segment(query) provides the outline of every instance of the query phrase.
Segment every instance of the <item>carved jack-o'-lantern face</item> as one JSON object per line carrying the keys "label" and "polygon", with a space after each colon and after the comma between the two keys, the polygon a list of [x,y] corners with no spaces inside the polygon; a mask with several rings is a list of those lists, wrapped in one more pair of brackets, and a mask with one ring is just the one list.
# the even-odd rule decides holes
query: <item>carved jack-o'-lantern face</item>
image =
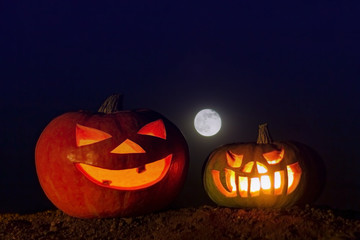
{"label": "carved jack-o'-lantern face", "polygon": [[[38,141],[35,152],[36,169],[40,183],[46,195],[59,209],[72,216],[86,218],[101,217],[132,216],[142,214],[161,209],[169,204],[179,193],[184,183],[188,166],[188,148],[184,137],[176,126],[160,114],[151,110],[142,109],[130,111],[115,111],[101,111],[93,113],[83,111],[66,113],[52,120],[42,133]],[[112,96],[109,102],[114,103]]]}
{"label": "carved jack-o'-lantern face", "polygon": [[213,151],[209,156],[204,166],[203,173],[203,181],[206,192],[213,201],[220,205],[230,207],[281,207],[290,206],[297,203],[305,203],[312,202],[318,195],[323,187],[325,175],[325,170],[321,160],[316,153],[308,147],[302,144],[294,142],[272,142],[268,134],[267,130],[260,128],[259,135],[264,136],[266,140],[255,143],[237,143],[224,145]]}
{"label": "carved jack-o'-lantern face", "polygon": [[[80,171],[91,181],[103,187],[105,187],[122,190],[136,190],[149,187],[160,181],[168,173],[172,158],[172,153],[163,158],[147,164],[137,167],[117,170],[107,169],[90,165],[85,163],[75,163],[76,167]],[[113,137],[109,133],[93,128],[77,124],[76,127],[76,145],[80,147],[89,145],[106,140]],[[166,130],[163,121],[160,119],[147,124],[140,129],[137,134],[157,137],[166,140]],[[127,154],[146,154],[146,151],[137,143],[128,138],[109,152],[112,154],[118,154],[122,155]]]}
{"label": "carved jack-o'-lantern face", "polygon": [[260,196],[260,194],[275,195],[290,194],[295,190],[299,183],[302,171],[298,162],[293,163],[285,166],[282,162],[284,155],[284,149],[264,153],[254,161],[243,162],[244,155],[233,153],[230,149],[226,153],[226,162],[228,167],[224,168],[225,186],[222,183],[220,179],[220,171],[214,169],[210,171],[214,182],[219,191],[226,197],[235,197],[239,196],[244,198]]}

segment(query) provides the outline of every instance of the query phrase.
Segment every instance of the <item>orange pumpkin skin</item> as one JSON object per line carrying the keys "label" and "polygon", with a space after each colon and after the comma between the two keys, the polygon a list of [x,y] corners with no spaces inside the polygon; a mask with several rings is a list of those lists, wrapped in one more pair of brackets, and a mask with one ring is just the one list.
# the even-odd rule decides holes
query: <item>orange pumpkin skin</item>
{"label": "orange pumpkin skin", "polygon": [[[162,209],[171,203],[180,191],[184,183],[188,167],[188,146],[183,136],[176,126],[160,114],[150,110],[138,110],[134,111],[121,111],[108,114],[101,113],[77,112],[66,113],[51,121],[42,133],[36,145],[35,156],[36,169],[39,181],[45,193],[54,205],[69,215],[82,218],[95,218],[122,216],[131,216],[143,214]],[[138,176],[138,181],[142,174],[151,170],[146,168],[150,164],[165,157],[169,163],[168,168],[163,171],[161,176],[154,182],[137,184],[132,190],[131,179],[124,188],[110,185],[111,180],[106,179],[102,182],[93,181],[81,168],[79,163],[90,167],[95,166],[101,169],[116,170],[137,169],[130,174]],[[100,130],[111,136],[98,142],[83,144],[79,146],[75,143],[80,140],[76,134],[77,126]],[[160,120],[166,132],[166,139],[150,135],[138,133],[143,126]],[[145,150],[141,153],[117,153],[111,152],[127,139],[129,139]]]}
{"label": "orange pumpkin skin", "polygon": [[[321,159],[317,153],[309,147],[301,143],[290,141],[283,142],[255,143],[235,143],[222,146],[214,150],[209,156],[203,167],[203,182],[205,190],[211,199],[219,205],[229,207],[287,207],[296,204],[300,205],[313,202],[320,194],[324,186],[326,169]],[[252,187],[258,191],[251,191]],[[276,175],[281,176],[276,180]],[[275,154],[279,155],[272,159]],[[238,159],[237,163],[234,159]]]}

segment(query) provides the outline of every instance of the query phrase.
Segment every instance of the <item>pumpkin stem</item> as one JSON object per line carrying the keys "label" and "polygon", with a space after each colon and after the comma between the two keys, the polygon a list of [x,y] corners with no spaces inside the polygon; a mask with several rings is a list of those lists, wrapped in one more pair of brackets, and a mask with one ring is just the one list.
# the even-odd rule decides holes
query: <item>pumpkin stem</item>
{"label": "pumpkin stem", "polygon": [[257,141],[257,144],[271,144],[272,142],[272,140],[269,132],[267,127],[267,123],[264,123],[259,125],[259,129]]}
{"label": "pumpkin stem", "polygon": [[99,112],[100,112],[108,114],[116,112],[122,110],[123,95],[121,94],[114,94],[110,96],[109,96],[100,107],[98,111]]}

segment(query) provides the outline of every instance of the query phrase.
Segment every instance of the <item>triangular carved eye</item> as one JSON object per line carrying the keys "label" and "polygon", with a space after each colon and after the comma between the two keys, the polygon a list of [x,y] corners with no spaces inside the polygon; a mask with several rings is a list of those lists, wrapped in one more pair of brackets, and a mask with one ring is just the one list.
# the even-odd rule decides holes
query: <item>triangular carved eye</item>
{"label": "triangular carved eye", "polygon": [[78,124],[76,124],[76,143],[78,147],[87,145],[102,141],[104,140],[112,137],[111,135],[107,133],[100,130],[94,128],[88,127]]}
{"label": "triangular carved eye", "polygon": [[270,164],[277,164],[282,161],[282,160],[284,156],[284,149],[281,149],[281,151],[277,151],[277,150],[266,153],[263,154],[263,156],[267,161]]}
{"label": "triangular carved eye", "polygon": [[235,168],[239,168],[241,166],[243,158],[243,155],[237,154],[234,153],[229,150],[229,151],[226,152],[227,164],[231,167]]}
{"label": "triangular carved eye", "polygon": [[137,133],[143,135],[147,135],[157,137],[164,139],[166,139],[166,133],[165,126],[162,120],[160,119],[153,122],[151,122],[142,127]]}

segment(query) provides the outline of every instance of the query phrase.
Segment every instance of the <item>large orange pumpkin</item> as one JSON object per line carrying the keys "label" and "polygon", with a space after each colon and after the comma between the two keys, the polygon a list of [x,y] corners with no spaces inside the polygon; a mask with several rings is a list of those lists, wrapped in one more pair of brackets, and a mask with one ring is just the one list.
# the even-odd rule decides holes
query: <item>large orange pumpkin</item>
{"label": "large orange pumpkin", "polygon": [[113,95],[106,101],[97,113],[83,111],[66,113],[52,120],[42,133],[37,143],[35,154],[37,174],[41,185],[46,195],[59,209],[72,216],[86,218],[100,217],[131,216],[151,212],[165,207],[177,196],[184,183],[188,167],[188,148],[184,137],[176,126],[159,113],[149,110],[117,111],[119,95]]}
{"label": "large orange pumpkin", "polygon": [[259,126],[259,135],[257,143],[235,143],[222,146],[213,151],[209,156],[203,168],[203,183],[206,191],[210,198],[216,203],[222,206],[233,207],[284,207],[299,204],[311,203],[317,198],[323,187],[325,180],[325,168],[321,159],[317,153],[309,147],[301,143],[289,141],[277,142],[272,142],[266,126],[268,125],[264,124]]}

